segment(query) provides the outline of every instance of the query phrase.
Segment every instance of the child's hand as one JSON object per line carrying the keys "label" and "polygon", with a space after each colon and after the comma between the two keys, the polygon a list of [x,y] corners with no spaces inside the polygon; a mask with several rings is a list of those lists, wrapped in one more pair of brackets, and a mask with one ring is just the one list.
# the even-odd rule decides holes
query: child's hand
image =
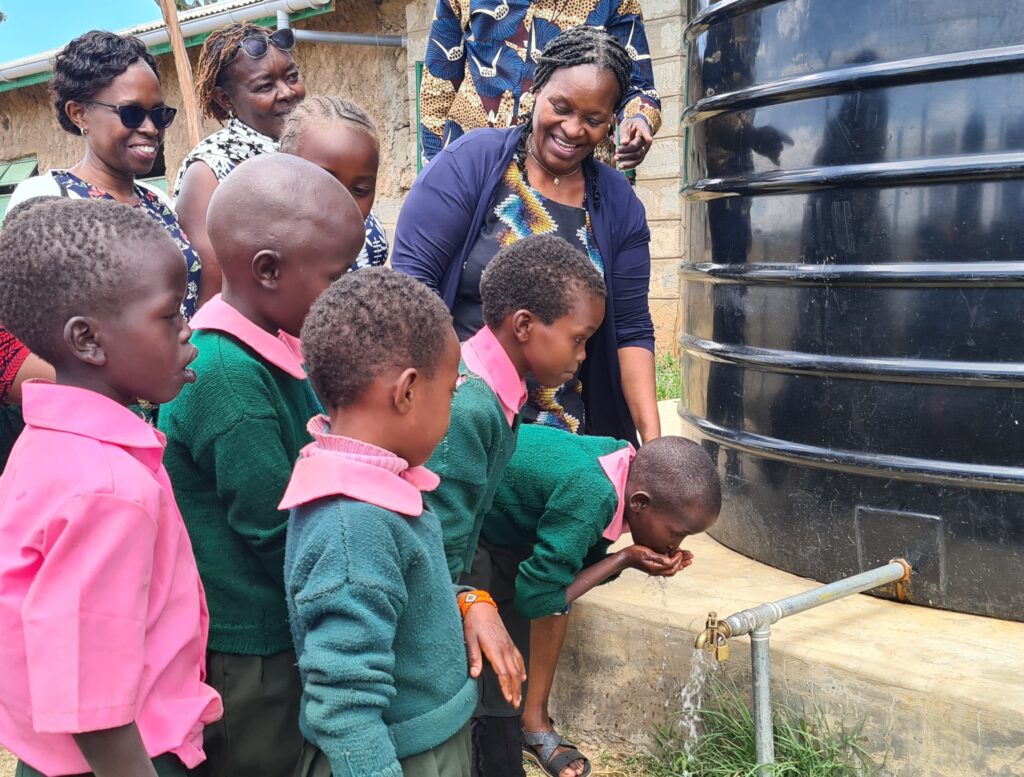
{"label": "child's hand", "polygon": [[522,656],[507,633],[496,608],[489,604],[481,603],[469,607],[464,618],[464,633],[467,646],[470,675],[476,679],[482,670],[482,655],[486,657],[498,677],[504,698],[517,709],[521,702],[521,687],[526,678],[525,666]]}
{"label": "child's hand", "polygon": [[678,549],[670,555],[662,554],[640,545],[632,545],[620,551],[625,555],[627,566],[644,572],[651,576],[670,577],[692,564],[693,555],[690,551]]}

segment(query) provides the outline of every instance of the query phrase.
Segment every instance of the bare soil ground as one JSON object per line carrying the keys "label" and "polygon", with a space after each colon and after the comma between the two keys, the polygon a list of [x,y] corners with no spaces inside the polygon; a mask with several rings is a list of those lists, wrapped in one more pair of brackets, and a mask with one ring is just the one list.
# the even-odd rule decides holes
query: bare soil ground
{"label": "bare soil ground", "polygon": [[[642,765],[634,758],[611,752],[599,745],[591,743],[584,744],[580,743],[579,748],[592,759],[592,777],[645,777],[646,773]],[[0,747],[0,777],[13,777],[16,766],[16,758],[4,749]],[[531,763],[527,763],[526,768],[527,777],[545,777],[544,773]]]}

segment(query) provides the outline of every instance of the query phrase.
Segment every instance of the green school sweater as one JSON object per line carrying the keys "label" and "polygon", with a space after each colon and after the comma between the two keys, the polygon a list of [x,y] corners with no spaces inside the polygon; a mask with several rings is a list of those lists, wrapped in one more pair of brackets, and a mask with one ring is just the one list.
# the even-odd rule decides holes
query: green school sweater
{"label": "green school sweater", "polygon": [[450,739],[467,724],[477,702],[476,681],[469,677],[462,623],[456,600],[457,588],[450,579],[442,551],[441,526],[429,510],[414,518],[339,495],[298,506],[292,511],[285,566],[288,605],[303,688],[299,723],[305,737],[327,755],[335,777],[403,777],[398,759],[425,752]]}
{"label": "green school sweater", "polygon": [[457,581],[463,572],[469,570],[478,542],[483,521],[490,506],[502,472],[514,452],[520,419],[518,414],[510,428],[497,395],[483,379],[470,371],[462,361],[459,372],[467,378],[458,389],[453,400],[449,431],[425,466],[442,478],[437,490],[423,494],[425,506],[440,519],[444,540],[444,550],[452,580]]}
{"label": "green school sweater", "polygon": [[497,488],[491,508],[483,523],[482,536],[489,544],[531,552],[521,564],[516,580],[515,605],[523,616],[534,619],[564,611],[566,604],[566,590],[580,570],[601,560],[611,543],[602,536],[615,514],[620,498],[598,459],[626,447],[628,443],[613,438],[576,435],[554,428],[530,424],[521,428],[516,449]]}
{"label": "green school sweater", "polygon": [[160,408],[158,426],[168,437],[164,461],[194,549],[210,612],[209,650],[226,653],[267,656],[292,648],[284,592],[283,571],[288,512],[277,510],[301,448],[313,440],[305,429],[310,418],[323,411],[308,381],[298,379],[259,358],[255,352],[229,335],[214,330],[198,331],[192,337],[200,354],[191,366],[198,373],[196,383],[187,385],[175,399]]}

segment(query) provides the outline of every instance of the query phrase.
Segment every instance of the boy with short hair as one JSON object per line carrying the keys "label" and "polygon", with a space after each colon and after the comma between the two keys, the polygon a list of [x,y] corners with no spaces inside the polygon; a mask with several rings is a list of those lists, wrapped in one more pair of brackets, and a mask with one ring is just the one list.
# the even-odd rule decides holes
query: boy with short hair
{"label": "boy with short hair", "polygon": [[287,513],[277,509],[299,450],[311,440],[305,424],[322,409],[307,379],[297,339],[308,310],[317,296],[354,263],[364,240],[362,220],[353,198],[330,174],[307,161],[290,155],[266,154],[241,163],[219,186],[211,201],[207,221],[209,236],[223,273],[223,292],[206,303],[191,321],[199,356],[194,366],[200,380],[160,410],[159,425],[168,437],[167,465],[193,544],[210,605],[210,681],[223,694],[226,713],[222,722],[207,729],[208,768],[203,774],[290,777],[303,742],[297,724],[301,689],[287,617],[283,577]]}
{"label": "boy with short hair", "polygon": [[526,400],[525,375],[531,372],[543,387],[557,388],[573,376],[586,356],[585,343],[603,323],[606,291],[603,277],[584,254],[559,237],[543,235],[528,237],[500,250],[484,271],[480,284],[484,327],[461,346],[460,389],[452,405],[452,425],[427,465],[442,478],[440,487],[425,497],[429,507],[441,520],[447,561],[454,582],[471,568],[481,527],[502,473],[515,449],[520,411]]}
{"label": "boy with short hair", "polygon": [[203,726],[221,716],[221,700],[203,678],[208,618],[198,571],[162,460],[164,437],[127,407],[139,400],[164,403],[196,377],[188,365],[196,356],[180,307],[187,279],[178,248],[165,231],[142,212],[113,201],[38,198],[12,210],[0,235],[0,318],[11,332],[54,367],[57,381],[27,381],[22,388],[25,426],[0,481],[0,744],[20,758],[17,774],[26,777],[93,773],[98,777],[182,777],[203,760]]}
{"label": "boy with short hair", "polygon": [[[438,477],[422,466],[447,430],[461,355],[445,304],[420,282],[386,269],[369,268],[336,282],[315,304],[301,333],[312,379],[329,412],[312,419],[308,428],[316,441],[303,450],[281,506],[291,508],[285,575],[291,623],[304,687],[300,724],[308,743],[294,777],[465,777],[470,777],[470,738],[468,722],[477,700],[475,680],[485,656],[521,678],[523,666],[492,604],[469,600],[449,579],[438,520],[424,505],[423,495],[437,486]],[[518,704],[518,679],[507,698]]]}
{"label": "boy with short hair", "polygon": [[[529,682],[522,711],[523,753],[550,775],[588,774],[587,758],[554,731],[547,707],[555,671],[568,626],[570,604],[593,588],[631,567],[655,576],[670,577],[692,564],[692,554],[679,548],[685,538],[706,531],[717,519],[721,504],[720,482],[713,462],[698,444],[681,437],[661,437],[649,442],[636,451],[626,442],[610,438],[576,435],[549,427],[530,425],[520,431],[518,445],[499,485],[482,530],[480,553],[488,558],[489,579],[474,582],[489,586],[509,631],[527,662]],[[481,709],[485,716],[512,717],[519,713],[494,692],[494,681],[485,676]],[[628,531],[634,544],[608,555],[608,547]],[[507,764],[510,769],[493,768],[484,774],[521,773],[519,764]],[[504,754],[484,753],[485,763],[508,761]]]}

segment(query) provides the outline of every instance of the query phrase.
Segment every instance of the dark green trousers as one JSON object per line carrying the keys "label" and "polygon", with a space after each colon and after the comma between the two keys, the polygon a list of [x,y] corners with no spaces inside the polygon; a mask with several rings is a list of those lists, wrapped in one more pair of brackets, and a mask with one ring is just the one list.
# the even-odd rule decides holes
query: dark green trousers
{"label": "dark green trousers", "polygon": [[[175,755],[168,753],[151,760],[159,777],[186,777],[188,773],[181,761]],[[24,763],[19,761],[15,773],[15,777],[47,777],[43,773]],[[73,777],[92,777],[92,773],[84,773]]]}
{"label": "dark green trousers", "polygon": [[[521,709],[517,709],[504,700],[498,678],[486,660],[478,682],[479,700],[472,722],[472,740],[473,750],[472,777],[524,777],[521,747]],[[480,539],[470,570],[463,574],[459,583],[488,591],[498,606],[499,613],[509,635],[529,666],[530,620],[519,613],[514,604],[516,578],[519,566],[526,557],[527,553],[494,546]],[[525,700],[526,690],[525,683],[522,692]]]}
{"label": "dark green trousers", "polygon": [[192,777],[291,777],[304,743],[298,724],[301,684],[294,651],[290,650],[267,657],[208,652],[206,682],[221,694],[225,713],[220,720],[206,726],[204,733],[204,748],[207,760],[191,771]]}
{"label": "dark green trousers", "polygon": [[[460,584],[488,591],[497,604],[500,616],[513,642],[520,651],[527,666],[529,661],[530,629],[531,620],[519,613],[514,604],[516,576],[520,565],[528,556],[527,552],[498,547],[480,539],[470,570],[464,573],[460,579]],[[521,709],[517,709],[505,701],[497,676],[486,660],[479,681],[479,701],[475,716],[516,717],[521,714]],[[526,693],[526,683],[522,689],[524,700]]]}
{"label": "dark green trousers", "polygon": [[[468,723],[463,729],[447,741],[428,751],[401,759],[400,764],[404,777],[470,777],[470,759],[471,743],[470,728]],[[293,777],[333,777],[330,764],[326,756],[315,746],[306,742],[300,760]]]}

